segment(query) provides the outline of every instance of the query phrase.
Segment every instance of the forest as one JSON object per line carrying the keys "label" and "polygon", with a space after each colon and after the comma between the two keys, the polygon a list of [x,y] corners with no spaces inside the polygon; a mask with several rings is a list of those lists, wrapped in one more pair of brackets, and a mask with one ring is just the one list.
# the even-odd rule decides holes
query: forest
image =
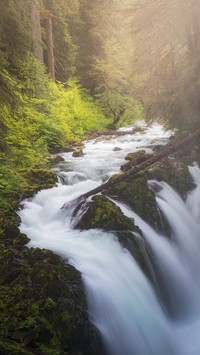
{"label": "forest", "polygon": [[80,0],[72,1],[27,1],[1,0],[0,37],[0,89],[1,161],[7,160],[8,155],[11,164],[20,167],[43,165],[49,153],[56,148],[65,146],[81,137],[89,131],[129,124],[139,118],[144,117],[149,120],[156,119],[162,120],[164,124],[186,130],[196,129],[199,121],[199,41],[200,31],[198,18],[199,8],[199,1],[158,1],[150,2],[143,0],[139,2],[130,0],[94,1]]}
{"label": "forest", "polygon": [[[19,218],[16,212],[22,199],[29,198],[39,190],[55,186],[57,178],[52,169],[52,156],[61,152],[68,152],[72,147],[81,146],[83,140],[98,132],[103,133],[133,124],[139,120],[144,119],[146,123],[159,122],[166,129],[173,129],[179,136],[189,135],[200,129],[200,0],[41,0],[0,0],[0,243],[6,248],[11,242],[13,257],[15,246],[19,247],[28,241],[18,232]],[[3,343],[0,338],[0,353],[5,354],[31,354],[31,343],[26,339],[22,347]],[[66,354],[73,355],[73,352],[57,352],[58,338],[55,331],[50,349],[40,344],[41,340],[37,340],[38,354]],[[47,252],[43,256],[45,262],[53,260],[51,272],[54,283],[53,263],[55,262],[57,272],[65,279],[64,263],[60,263],[56,257]],[[0,335],[7,338],[7,329],[15,325],[6,324],[8,317],[6,312],[10,305],[10,301],[5,305],[0,299],[0,310],[4,312],[6,325]],[[0,261],[9,268],[10,252],[6,249],[5,254],[0,254]],[[47,296],[42,326],[45,330],[46,311],[53,306]],[[1,300],[8,291],[4,278],[0,287]],[[97,350],[85,349],[81,355],[99,355]],[[18,296],[23,285],[18,285],[18,289],[12,289],[13,300]],[[29,254],[26,264],[32,274],[33,259]],[[78,282],[78,276],[73,270],[70,276],[74,283]],[[30,315],[27,322],[38,333]],[[48,332],[41,335],[48,344]],[[36,258],[40,264],[40,252],[36,250]],[[86,333],[91,334],[93,330],[87,325]],[[71,324],[67,314],[64,322]],[[30,280],[25,271],[24,281]],[[26,353],[25,347],[27,342],[30,348]],[[43,276],[47,277],[48,272],[45,268]],[[17,335],[17,342],[21,344],[21,338]],[[32,313],[37,313],[38,309],[31,309]],[[87,342],[85,332],[82,341]],[[59,332],[64,332],[60,324]],[[34,301],[32,293],[29,300]],[[81,303],[84,308],[84,302],[81,297]],[[16,314],[22,310],[16,308]],[[50,289],[46,286],[47,295]],[[24,263],[25,253],[22,257]]]}

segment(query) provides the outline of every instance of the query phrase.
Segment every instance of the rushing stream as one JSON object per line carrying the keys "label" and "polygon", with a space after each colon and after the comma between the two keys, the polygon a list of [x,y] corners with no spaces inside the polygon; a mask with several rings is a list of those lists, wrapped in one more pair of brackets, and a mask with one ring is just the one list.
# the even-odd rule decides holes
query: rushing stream
{"label": "rushing stream", "polygon": [[64,203],[97,186],[111,175],[119,171],[120,166],[125,162],[124,158],[128,152],[132,152],[146,147],[149,152],[154,144],[165,144],[170,133],[165,133],[160,125],[154,125],[143,132],[133,135],[129,134],[108,140],[97,142],[93,140],[86,142],[83,157],[73,158],[71,153],[62,153],[65,160],[57,168],[59,182],[57,187],[39,192],[31,201],[25,201],[25,208],[19,212],[22,220],[21,231],[31,239],[29,246],[47,248],[61,255],[81,272],[86,292],[90,319],[100,331],[108,355],[200,355],[200,237],[199,233],[200,215],[200,169],[194,165],[189,170],[196,187],[188,195],[186,202],[182,201],[178,194],[164,182],[149,181],[151,188],[155,190],[158,205],[170,225],[171,231],[170,236],[160,235],[125,205],[118,203],[124,214],[135,219],[152,251],[156,261],[157,279],[160,289],[160,297],[156,292],[131,255],[126,249],[122,248],[114,235],[97,230],[81,231],[72,228],[72,206],[67,209],[61,209]]}

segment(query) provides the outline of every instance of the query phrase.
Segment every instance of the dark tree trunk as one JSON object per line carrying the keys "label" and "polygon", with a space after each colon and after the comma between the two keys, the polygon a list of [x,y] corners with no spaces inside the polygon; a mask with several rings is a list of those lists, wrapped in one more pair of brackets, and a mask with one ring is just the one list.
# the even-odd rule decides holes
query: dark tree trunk
{"label": "dark tree trunk", "polygon": [[55,64],[54,51],[53,40],[53,36],[52,23],[51,16],[47,16],[49,17],[46,20],[46,36],[47,54],[47,65],[48,71],[50,74],[53,80],[55,80]]}
{"label": "dark tree trunk", "polygon": [[41,30],[40,17],[40,12],[38,6],[38,1],[36,0],[32,2],[31,16],[33,27],[33,31],[34,47],[34,51],[35,57],[43,62],[43,57],[42,38]]}

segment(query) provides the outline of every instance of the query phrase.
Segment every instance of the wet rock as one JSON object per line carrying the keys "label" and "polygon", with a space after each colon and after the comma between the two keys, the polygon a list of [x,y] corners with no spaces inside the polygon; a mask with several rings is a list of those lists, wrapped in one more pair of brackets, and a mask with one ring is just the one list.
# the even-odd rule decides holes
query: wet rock
{"label": "wet rock", "polygon": [[168,184],[178,191],[181,196],[184,197],[187,191],[188,183],[188,171],[187,164],[179,160],[172,158],[166,158],[161,161],[156,163],[151,167],[147,169],[146,174],[147,178],[150,179],[156,179],[159,181],[164,181],[168,183]]}
{"label": "wet rock", "polygon": [[80,273],[70,266],[63,262],[61,258],[46,250],[30,249],[24,246],[30,241],[26,236],[21,234],[18,228],[19,218],[15,212],[20,198],[32,196],[38,190],[54,186],[57,178],[53,172],[43,169],[24,169],[19,172],[19,176],[5,170],[5,178],[2,172],[2,181],[7,183],[7,189],[1,190],[0,235],[0,262],[1,266],[0,279],[0,312],[1,316],[0,329],[0,353],[17,355],[42,354],[79,354],[86,355],[101,354],[98,335],[96,331],[88,320],[87,307]]}
{"label": "wet rock", "polygon": [[65,159],[59,155],[55,155],[57,156],[52,156],[51,159],[51,163],[53,164],[57,164],[61,162],[65,161]]}
{"label": "wet rock", "polygon": [[63,262],[61,258],[46,250],[22,248],[17,247],[5,247],[0,250],[1,273],[0,278],[0,310],[1,314],[0,335],[0,342],[1,354],[32,354],[32,349],[34,349],[34,354],[45,354],[49,353],[60,354],[76,351],[81,354],[90,355],[101,353],[97,334],[94,328],[89,324],[86,308],[86,303],[80,274],[72,267]]}
{"label": "wet rock", "polygon": [[73,152],[74,149],[73,146],[66,146],[68,147],[63,147],[62,153],[63,152],[67,152],[65,153],[69,152]]}
{"label": "wet rock", "polygon": [[79,150],[75,150],[72,155],[74,157],[80,157],[84,156],[83,150],[81,149],[77,149]]}
{"label": "wet rock", "polygon": [[145,131],[145,127],[143,127],[135,125],[132,131],[132,133],[137,133],[144,132]]}
{"label": "wet rock", "polygon": [[120,151],[123,150],[119,147],[116,147],[112,150],[115,151]]}
{"label": "wet rock", "polygon": [[125,216],[121,211],[119,207],[117,207],[114,203],[104,196],[94,196],[89,204],[87,211],[82,217],[75,228],[85,229],[98,228],[102,229],[106,231],[122,231],[132,230],[132,231],[136,230],[134,223],[134,221]]}
{"label": "wet rock", "polygon": [[128,205],[142,218],[150,224],[156,229],[160,224],[160,220],[156,204],[155,195],[150,189],[148,185],[147,180],[144,174],[140,173],[133,177],[129,177],[129,178],[111,187],[106,190],[105,194],[110,197],[116,198]]}
{"label": "wet rock", "polygon": [[133,153],[129,153],[125,158],[125,160],[134,161],[134,164],[138,164],[144,161],[150,157],[152,156],[152,154],[148,154],[145,150],[140,150],[138,151]]}
{"label": "wet rock", "polygon": [[[145,243],[140,230],[135,224],[133,219],[131,219],[125,216],[119,207],[114,204],[114,203],[104,196],[94,196],[87,206],[87,211],[83,214],[76,227],[82,230],[94,228],[112,232],[117,236],[120,243],[124,248],[128,249],[140,266],[143,271],[151,282],[155,284],[155,278],[148,253],[146,250]],[[82,208],[80,204],[79,209]],[[76,209],[76,214],[78,211]]]}
{"label": "wet rock", "polygon": [[22,187],[22,197],[30,197],[34,194],[40,190],[54,187],[57,181],[57,177],[55,173],[51,170],[43,169],[25,169],[20,171],[21,176],[24,177],[24,183]]}
{"label": "wet rock", "polygon": [[125,160],[128,160],[129,162],[121,166],[121,170],[124,171],[125,171],[129,170],[132,166],[137,165],[143,162],[153,156],[152,155],[152,154],[147,153],[145,150],[140,150],[138,151],[133,153],[129,153],[126,157]]}

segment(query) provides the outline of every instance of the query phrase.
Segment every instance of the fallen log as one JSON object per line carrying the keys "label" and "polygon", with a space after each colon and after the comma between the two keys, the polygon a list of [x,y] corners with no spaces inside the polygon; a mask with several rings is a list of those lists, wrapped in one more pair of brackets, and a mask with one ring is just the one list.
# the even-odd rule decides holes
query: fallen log
{"label": "fallen log", "polygon": [[[194,133],[190,134],[185,138],[169,146],[161,151],[160,153],[156,154],[143,162],[133,167],[129,170],[110,179],[105,183],[81,195],[77,200],[81,201],[82,200],[87,198],[91,196],[106,190],[106,189],[111,187],[118,183],[123,181],[130,177],[131,177],[142,171],[150,166],[166,157],[170,154],[177,151],[191,143],[197,138],[200,136],[200,129]],[[63,206],[64,208],[67,204],[67,203]]]}

